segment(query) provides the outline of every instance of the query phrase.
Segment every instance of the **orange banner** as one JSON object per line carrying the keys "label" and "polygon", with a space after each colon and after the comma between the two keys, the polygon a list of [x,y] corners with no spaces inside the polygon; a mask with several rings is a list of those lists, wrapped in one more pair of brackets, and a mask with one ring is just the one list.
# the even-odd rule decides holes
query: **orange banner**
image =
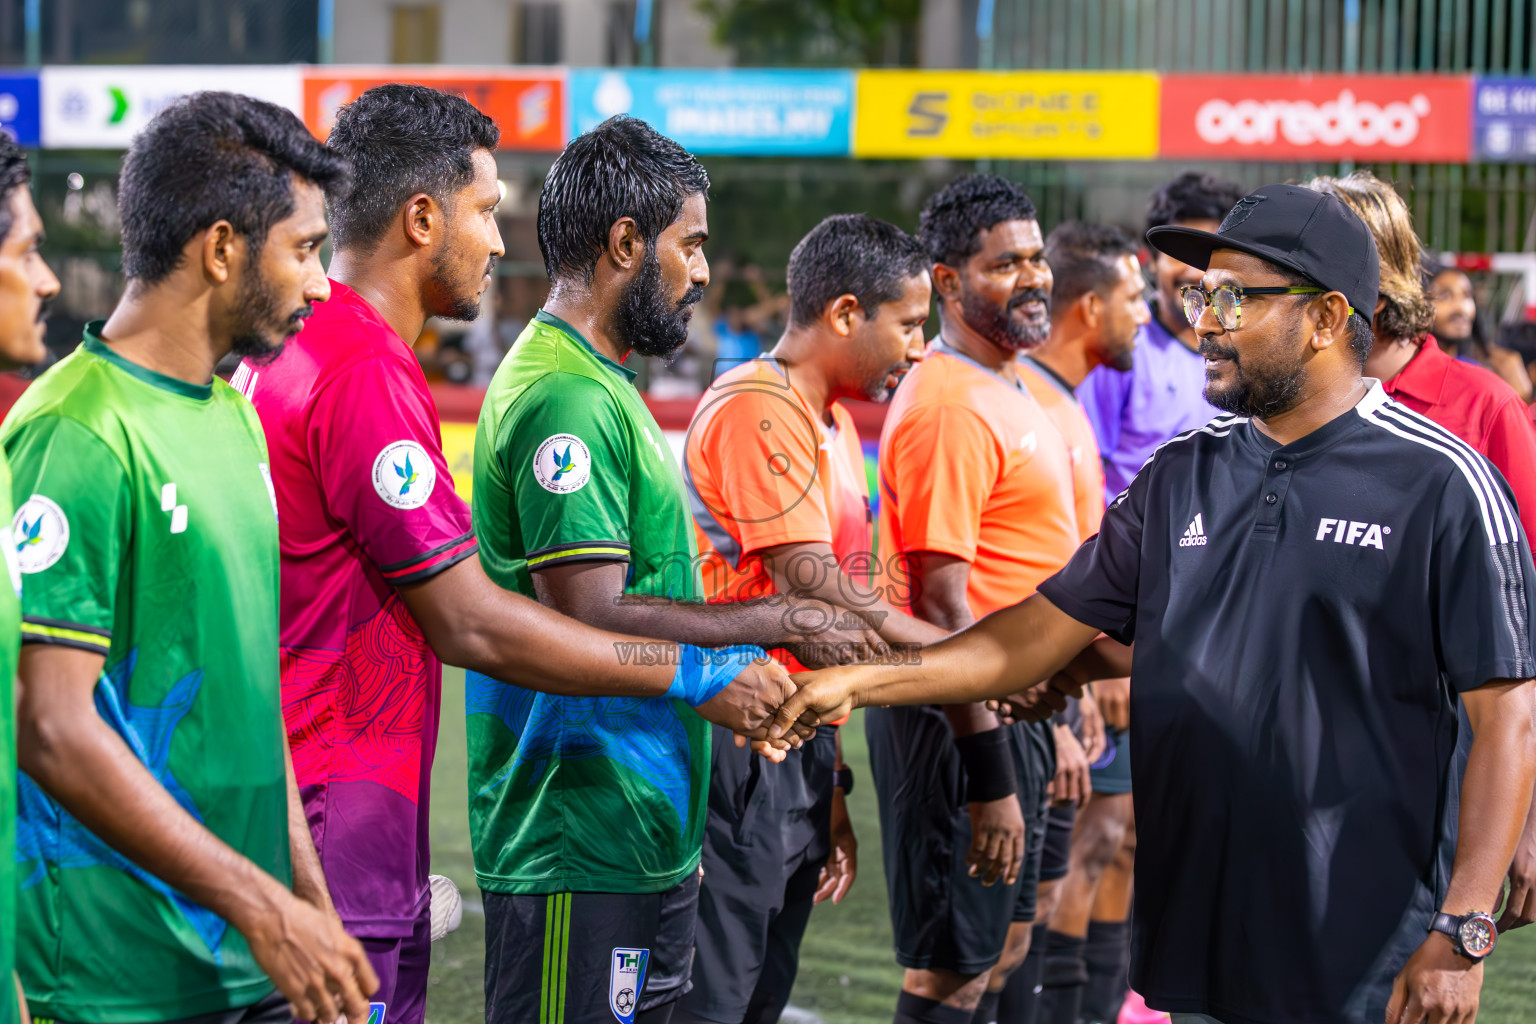
{"label": "orange banner", "polygon": [[343,72],[322,67],[307,68],[302,92],[305,124],[322,140],[329,135],[338,109],[374,86],[398,82],[419,84],[463,96],[497,122],[501,130],[500,148],[504,150],[558,152],[566,142],[564,74],[544,72],[528,73],[491,69],[455,69],[451,71],[409,67],[348,68]]}

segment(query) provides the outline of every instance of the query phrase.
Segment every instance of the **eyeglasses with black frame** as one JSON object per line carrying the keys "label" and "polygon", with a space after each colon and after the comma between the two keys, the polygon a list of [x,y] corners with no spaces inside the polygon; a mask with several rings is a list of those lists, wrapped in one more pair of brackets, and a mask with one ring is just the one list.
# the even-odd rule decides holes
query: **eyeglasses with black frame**
{"label": "eyeglasses with black frame", "polygon": [[[1192,326],[1196,325],[1208,306],[1213,307],[1219,324],[1224,329],[1230,331],[1237,330],[1241,325],[1241,312],[1243,299],[1252,296],[1315,294],[1324,293],[1328,290],[1317,286],[1291,286],[1247,287],[1225,283],[1208,292],[1200,285],[1187,285],[1180,289],[1183,307],[1187,320]],[[1350,308],[1349,313],[1353,315],[1354,309]]]}

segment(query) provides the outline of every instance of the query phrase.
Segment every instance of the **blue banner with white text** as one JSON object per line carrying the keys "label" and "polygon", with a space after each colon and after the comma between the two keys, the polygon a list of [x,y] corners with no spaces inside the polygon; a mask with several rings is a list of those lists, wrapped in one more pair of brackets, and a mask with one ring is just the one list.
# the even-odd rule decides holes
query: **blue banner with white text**
{"label": "blue banner with white text", "polygon": [[840,156],[849,154],[855,75],[849,71],[654,69],[584,69],[570,72],[571,131],[578,134],[621,112],[640,118],[696,154]]}

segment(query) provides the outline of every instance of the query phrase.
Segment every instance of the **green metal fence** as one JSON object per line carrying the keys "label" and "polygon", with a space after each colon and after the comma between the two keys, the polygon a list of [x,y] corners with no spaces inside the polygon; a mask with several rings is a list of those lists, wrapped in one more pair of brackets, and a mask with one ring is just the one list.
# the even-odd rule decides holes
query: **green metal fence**
{"label": "green metal fence", "polygon": [[[1064,69],[1139,69],[1215,73],[1435,73],[1536,75],[1536,5],[1530,0],[1071,0],[996,0],[989,39],[979,47],[981,65],[999,68]],[[1467,252],[1529,251],[1536,246],[1536,166],[1511,164],[1437,165],[1393,163],[1370,166],[1377,175],[1393,182],[1410,203],[1421,238],[1432,250]],[[1099,164],[993,162],[991,168],[1023,182],[1039,204],[1046,224],[1073,217],[1136,224],[1147,192],[1188,165],[1170,162]],[[1199,165],[1247,186],[1350,171],[1354,163],[1203,163]],[[1501,309],[1513,281],[1496,283]],[[970,0],[971,14],[986,5]]]}
{"label": "green metal fence", "polygon": [[[1242,72],[1398,72],[1421,71],[1528,74],[1536,69],[1536,14],[1529,0],[1070,0],[998,0],[991,15],[991,66],[1046,68],[1153,68],[1165,71]],[[988,6],[971,1],[971,11]]]}

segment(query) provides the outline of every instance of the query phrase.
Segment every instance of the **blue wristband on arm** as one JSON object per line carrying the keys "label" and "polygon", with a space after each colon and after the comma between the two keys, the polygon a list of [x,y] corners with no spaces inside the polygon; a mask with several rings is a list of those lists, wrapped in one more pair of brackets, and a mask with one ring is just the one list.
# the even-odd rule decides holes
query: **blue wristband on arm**
{"label": "blue wristband on arm", "polygon": [[764,650],[758,646],[742,645],[720,648],[709,648],[679,643],[679,666],[665,697],[679,699],[695,707],[709,701],[733,681],[751,662],[767,658]]}

